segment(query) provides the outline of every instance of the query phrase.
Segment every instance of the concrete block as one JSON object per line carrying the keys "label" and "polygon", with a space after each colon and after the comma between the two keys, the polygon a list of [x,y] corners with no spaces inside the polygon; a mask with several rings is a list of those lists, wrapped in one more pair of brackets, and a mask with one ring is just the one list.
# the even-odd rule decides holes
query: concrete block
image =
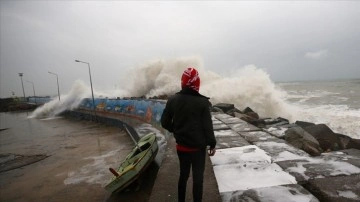
{"label": "concrete block", "polygon": [[224,103],[219,103],[212,106],[215,107],[219,108],[223,111],[226,112],[230,110],[235,109],[234,104]]}
{"label": "concrete block", "polygon": [[226,114],[216,114],[218,115],[214,115],[216,119],[217,119],[221,121],[226,124],[242,123],[248,123],[236,117],[231,116]]}
{"label": "concrete block", "polygon": [[213,129],[214,131],[221,130],[227,130],[231,128],[227,125],[225,124],[215,124],[213,125]]}
{"label": "concrete block", "polygon": [[360,168],[357,167],[351,164],[341,160],[328,159],[321,156],[319,157],[309,157],[302,159],[286,161],[281,161],[276,163],[284,170],[289,173],[295,177],[299,184],[306,184],[308,180],[320,178],[325,178],[337,176],[360,174]]}
{"label": "concrete block", "polygon": [[257,131],[261,131],[261,129],[244,121],[240,120],[242,121],[240,121],[236,123],[232,123],[228,124],[230,128],[237,132],[242,132]]}
{"label": "concrete block", "polygon": [[271,159],[265,152],[254,145],[249,145],[247,146],[230,148],[217,150],[216,155],[211,157],[212,162],[220,193],[234,191],[250,189],[255,188],[275,186],[287,184],[297,184],[296,179],[288,173],[283,171],[277,164],[271,163]]}
{"label": "concrete block", "polygon": [[282,140],[268,134],[268,133],[261,131],[254,131],[252,132],[238,132],[240,135],[241,136],[245,138],[245,139],[251,143],[263,141],[279,141],[284,142],[284,140]]}
{"label": "concrete block", "polygon": [[280,139],[278,140],[281,142],[274,142],[276,141],[268,142],[255,142],[254,144],[265,151],[266,151],[267,154],[271,156],[273,162],[283,161],[290,160],[301,159],[309,157],[309,155],[305,152],[290,145],[284,142],[280,141],[284,141]]}
{"label": "concrete block", "polygon": [[227,114],[223,113],[216,113],[212,115],[217,119],[221,120],[226,119],[233,118],[233,117]]}
{"label": "concrete block", "polygon": [[348,176],[343,176],[324,178],[319,178],[308,181],[310,182],[304,186],[306,188],[312,192],[320,201],[333,202],[356,202],[360,201],[360,175],[352,175]]}
{"label": "concrete block", "polygon": [[218,137],[216,138],[217,142],[216,148],[219,149],[229,148],[236,147],[240,147],[250,145],[250,143],[248,142],[243,138],[239,136],[226,136],[222,137]]}
{"label": "concrete block", "polygon": [[289,129],[287,128],[271,127],[269,128],[265,128],[264,130],[270,134],[276,137],[281,138],[283,139],[285,135],[285,131]]}
{"label": "concrete block", "polygon": [[241,123],[245,122],[246,124],[246,122],[236,117],[232,117],[224,119],[219,119],[226,124],[232,124]]}
{"label": "concrete block", "polygon": [[344,161],[349,163],[355,166],[360,168],[360,150],[356,149],[349,149],[345,150],[341,150],[322,154],[323,157],[329,159],[335,159]]}
{"label": "concrete block", "polygon": [[251,189],[247,190],[243,190],[231,192],[227,192],[221,193],[222,200],[223,202],[232,201],[240,201],[263,202],[275,201],[288,202],[296,202],[300,201],[305,202],[318,202],[319,200],[308,191],[301,186],[297,184],[292,184],[288,185],[284,185],[268,187]]}
{"label": "concrete block", "polygon": [[228,137],[230,136],[235,137],[240,137],[240,135],[232,130],[216,130],[215,132],[214,130],[214,134],[216,138],[221,137]]}

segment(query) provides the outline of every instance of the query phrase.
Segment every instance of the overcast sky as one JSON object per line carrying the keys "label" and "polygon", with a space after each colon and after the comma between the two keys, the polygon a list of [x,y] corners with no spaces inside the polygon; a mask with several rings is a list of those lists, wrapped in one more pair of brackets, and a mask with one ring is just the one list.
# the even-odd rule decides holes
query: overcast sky
{"label": "overcast sky", "polygon": [[360,78],[360,2],[356,1],[236,1],[223,2],[217,1],[187,1],[160,2],[94,1],[7,1],[1,0],[0,33],[0,79],[0,97],[10,97],[10,91],[14,91],[17,96],[22,96],[21,82],[18,73],[24,73],[24,83],[26,94],[32,94],[32,85],[25,80],[33,82],[38,95],[57,95],[56,76],[48,74],[48,70],[58,74],[62,93],[68,91],[76,79],[89,82],[87,64],[74,63],[75,59],[90,62],[94,86],[104,89],[113,88],[122,74],[128,69],[133,68],[152,60],[194,56],[201,57],[205,68],[225,76],[227,71],[252,64],[267,71],[273,81],[319,80],[328,79]]}

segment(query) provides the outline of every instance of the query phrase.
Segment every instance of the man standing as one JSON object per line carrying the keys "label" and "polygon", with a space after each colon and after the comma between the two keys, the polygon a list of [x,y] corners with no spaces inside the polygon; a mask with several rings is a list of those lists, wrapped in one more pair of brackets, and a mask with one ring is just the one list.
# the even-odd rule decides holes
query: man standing
{"label": "man standing", "polygon": [[197,70],[193,68],[187,68],[184,72],[181,79],[181,84],[182,90],[168,99],[167,103],[162,115],[161,120],[162,127],[173,133],[177,143],[176,147],[180,166],[180,175],[178,183],[178,198],[179,202],[184,202],[186,194],[186,186],[190,171],[192,168],[193,184],[193,198],[194,202],[198,202],[202,201],[203,187],[203,178],[205,166],[205,158],[207,147],[209,145],[208,154],[212,157],[215,153],[216,140],[214,135],[210,111],[211,103],[209,102],[209,98],[204,96],[199,93],[200,83],[200,79]]}

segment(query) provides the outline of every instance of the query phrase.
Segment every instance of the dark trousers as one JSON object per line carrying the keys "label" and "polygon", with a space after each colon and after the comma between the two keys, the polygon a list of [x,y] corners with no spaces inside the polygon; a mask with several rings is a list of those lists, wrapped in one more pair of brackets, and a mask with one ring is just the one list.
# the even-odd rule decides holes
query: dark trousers
{"label": "dark trousers", "polygon": [[201,202],[202,200],[203,188],[203,178],[205,166],[205,161],[206,149],[203,149],[198,151],[192,152],[185,152],[177,151],[178,156],[180,165],[180,175],[178,183],[178,198],[179,202],[185,202],[186,190],[187,181],[189,177],[191,167],[192,168],[193,186],[193,198],[194,202]]}

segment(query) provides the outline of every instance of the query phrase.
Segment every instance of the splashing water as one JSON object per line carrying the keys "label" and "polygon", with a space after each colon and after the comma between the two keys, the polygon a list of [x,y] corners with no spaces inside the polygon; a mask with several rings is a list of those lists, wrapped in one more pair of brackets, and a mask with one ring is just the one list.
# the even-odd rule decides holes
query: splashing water
{"label": "splashing water", "polygon": [[204,68],[199,58],[181,58],[167,61],[161,60],[155,61],[145,65],[143,67],[131,70],[131,74],[127,75],[125,82],[122,86],[128,86],[126,90],[133,96],[143,96],[150,97],[160,95],[170,95],[175,93],[180,90],[180,79],[183,72],[189,66],[196,68],[199,72],[201,82],[200,87],[200,93],[210,97],[210,101],[214,104],[222,102],[233,103],[237,108],[242,109],[249,106],[262,116],[281,116],[292,120],[292,116],[290,112],[294,110],[291,106],[284,101],[285,92],[278,89],[270,79],[268,74],[264,71],[252,65],[247,66],[238,70],[233,71],[230,77],[224,77],[217,74]]}
{"label": "splashing water", "polygon": [[53,117],[68,109],[73,109],[77,107],[80,103],[83,98],[89,97],[90,93],[89,91],[88,93],[88,87],[81,81],[76,81],[73,86],[69,93],[69,94],[62,96],[60,101],[56,99],[53,100],[36,109],[29,117],[30,118],[36,118]]}
{"label": "splashing water", "polygon": [[264,70],[256,68],[254,65],[250,65],[232,72],[230,77],[221,77],[214,81],[210,79],[207,83],[203,85],[203,90],[205,94],[210,96],[213,103],[223,102],[228,103],[233,103],[239,109],[243,109],[246,107],[250,107],[261,116],[267,116],[274,117],[281,116],[289,119],[293,119],[291,112],[295,110],[292,106],[285,102],[283,98],[286,93],[277,88],[274,83],[270,80],[269,76]]}
{"label": "splashing water", "polygon": [[126,78],[123,78],[121,85],[133,96],[143,96],[150,97],[158,95],[166,95],[173,94],[180,90],[180,78],[184,70],[189,66],[196,67],[200,72],[201,70],[200,59],[196,58],[179,58],[181,59],[167,60],[159,60],[150,62],[146,64],[141,67],[130,70],[126,76]]}
{"label": "splashing water", "polygon": [[[189,58],[181,58],[151,61],[136,68],[132,68],[119,82],[120,89],[98,92],[94,92],[96,97],[102,96],[111,98],[122,97],[138,97],[143,96],[150,97],[162,95],[172,95],[180,90],[180,79],[183,72],[189,66],[196,68],[199,72],[201,82],[200,87],[200,93],[211,98],[210,100],[213,104],[220,103],[232,103],[237,108],[241,110],[246,107],[250,107],[262,117],[280,117],[287,118],[291,122],[298,120],[320,123],[327,117],[331,117],[332,123],[324,122],[338,131],[355,137],[359,129],[352,125],[348,115],[347,118],[334,116],[333,110],[322,110],[320,115],[316,114],[319,110],[316,108],[304,108],[304,106],[294,103],[289,100],[290,95],[272,82],[269,76],[264,70],[260,69],[253,65],[249,65],[226,73],[231,76],[224,76],[205,69],[201,59],[196,57]],[[83,98],[90,97],[89,87],[80,81],[76,81],[68,95],[62,97],[61,102],[54,100],[35,110],[31,117],[46,117],[53,116],[65,110],[76,108],[80,103]],[[349,127],[342,123],[350,121]],[[348,128],[352,128],[349,132]]]}
{"label": "splashing water", "polygon": [[[124,88],[113,91],[95,92],[95,98],[99,95],[106,97],[143,96],[150,97],[160,95],[171,95],[180,90],[180,79],[183,72],[189,66],[195,67],[199,71],[201,82],[200,89],[200,93],[210,97],[210,101],[214,104],[222,102],[233,103],[237,108],[242,109],[249,106],[262,116],[281,116],[287,118],[291,118],[291,106],[284,101],[283,96],[284,92],[276,88],[266,72],[251,65],[232,72],[230,77],[224,77],[207,70],[203,67],[201,59],[194,57],[192,58],[183,58],[168,60],[159,60],[150,62],[138,68],[131,69],[121,81],[120,85]],[[83,82],[77,81],[73,86],[69,94],[64,97],[60,102],[54,100],[35,110],[31,117],[36,117],[53,116],[67,109],[76,108],[82,99],[89,96],[88,89]]]}

